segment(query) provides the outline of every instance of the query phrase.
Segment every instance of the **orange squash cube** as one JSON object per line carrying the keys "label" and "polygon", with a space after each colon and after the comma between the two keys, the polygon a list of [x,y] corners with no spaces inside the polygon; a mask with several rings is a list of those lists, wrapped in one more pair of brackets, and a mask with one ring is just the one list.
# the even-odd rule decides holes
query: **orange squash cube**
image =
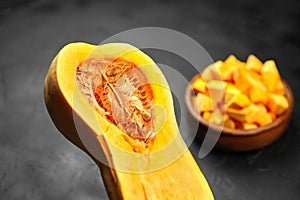
{"label": "orange squash cube", "polygon": [[241,93],[235,85],[230,83],[227,83],[225,89],[225,102],[226,104],[229,103],[229,102],[232,98],[238,94],[240,94]]}
{"label": "orange squash cube", "polygon": [[263,115],[258,118],[257,122],[260,126],[264,126],[271,123],[273,120],[272,121],[272,116],[268,113],[267,113]]}
{"label": "orange squash cube", "polygon": [[255,124],[251,123],[242,123],[241,125],[242,129],[247,130],[249,130],[258,128],[259,127]]}
{"label": "orange squash cube", "polygon": [[262,78],[260,74],[256,72],[251,70],[247,70],[247,71],[253,80],[261,82],[262,80]]}
{"label": "orange squash cube", "polygon": [[249,92],[249,96],[251,101],[255,103],[261,103],[266,104],[268,100],[268,94],[267,89],[261,82],[255,81],[254,81],[252,86],[250,87]]}
{"label": "orange squash cube", "polygon": [[237,126],[236,125],[234,121],[235,120],[232,120],[229,116],[226,120],[225,118],[224,125],[225,127],[233,129]]}
{"label": "orange squash cube", "polygon": [[281,114],[288,108],[289,104],[285,96],[274,94],[270,94],[269,99],[267,103],[267,107],[269,108],[271,112],[276,113],[274,114],[279,115]]}
{"label": "orange squash cube", "polygon": [[244,109],[240,110],[231,108],[228,108],[226,111],[229,117],[236,120],[240,122],[244,122],[246,118],[247,113]]}
{"label": "orange squash cube", "polygon": [[211,98],[201,93],[199,93],[193,98],[194,100],[194,102],[193,102],[197,112],[200,114],[201,112],[208,111],[212,111],[212,103]]}
{"label": "orange squash cube", "polygon": [[227,83],[225,88],[225,92],[227,93],[236,94],[242,93],[241,92],[234,84],[228,83]]}
{"label": "orange squash cube", "polygon": [[230,55],[225,61],[223,65],[219,67],[220,74],[223,80],[226,81],[232,81],[233,74],[236,69],[241,66],[241,62],[235,57],[236,56]]}
{"label": "orange squash cube", "polygon": [[211,112],[207,111],[203,112],[202,116],[205,120],[210,121],[211,119]]}
{"label": "orange squash cube", "polygon": [[275,63],[273,60],[269,60],[264,63],[264,64],[261,71],[262,79],[265,86],[266,84],[266,86],[270,92],[272,92],[274,91],[276,87],[275,87],[278,82],[281,81],[280,76]]}
{"label": "orange squash cube", "polygon": [[212,98],[213,108],[215,108],[216,107],[218,103],[222,103],[224,102],[225,84],[224,82],[216,80],[211,80],[207,85],[208,90],[210,94],[211,100]]}
{"label": "orange squash cube", "polygon": [[213,111],[211,117],[211,122],[215,123],[213,124],[217,124],[219,125],[223,123],[224,121],[225,116],[221,111],[220,109],[217,109]]}
{"label": "orange squash cube", "polygon": [[251,104],[251,102],[247,96],[244,94],[241,93],[237,94],[233,97],[231,99],[226,105],[226,107],[230,108],[234,108],[238,109],[243,108]]}
{"label": "orange squash cube", "polygon": [[273,91],[274,94],[282,95],[282,97],[285,93],[285,90],[281,80],[275,83],[275,87]]}
{"label": "orange squash cube", "polygon": [[224,65],[227,65],[227,68],[233,67],[234,68],[244,67],[245,65],[245,63],[244,63],[239,60],[233,55],[229,55],[225,61],[224,60]]}
{"label": "orange squash cube", "polygon": [[260,118],[267,114],[267,110],[265,106],[261,105],[252,104],[246,108],[247,115],[246,118],[245,122],[246,121],[248,123],[254,123],[258,122],[259,118]]}
{"label": "orange squash cube", "polygon": [[247,89],[251,87],[252,83],[252,78],[250,74],[249,74],[245,68],[246,67],[240,67],[234,72],[233,77],[234,82],[236,86],[241,92],[245,92]]}
{"label": "orange squash cube", "polygon": [[260,73],[262,69],[263,65],[263,63],[254,55],[252,54],[248,56],[246,63],[246,69],[249,70],[250,70]]}
{"label": "orange squash cube", "polygon": [[273,122],[276,118],[276,114],[272,112],[269,112],[270,117],[271,116]]}
{"label": "orange squash cube", "polygon": [[202,78],[207,82],[213,80],[222,80],[220,74],[219,69],[223,64],[223,62],[222,61],[218,61],[214,63],[205,68],[203,72],[202,73]]}
{"label": "orange squash cube", "polygon": [[198,78],[193,82],[191,86],[192,86],[193,90],[196,92],[206,93],[207,89],[205,81],[200,77]]}

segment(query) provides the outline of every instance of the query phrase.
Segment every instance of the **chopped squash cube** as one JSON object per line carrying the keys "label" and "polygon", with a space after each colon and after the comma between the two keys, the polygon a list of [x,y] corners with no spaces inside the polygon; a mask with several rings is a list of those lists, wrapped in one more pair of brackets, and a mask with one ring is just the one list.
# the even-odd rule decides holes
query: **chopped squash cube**
{"label": "chopped squash cube", "polygon": [[207,82],[213,80],[221,80],[221,77],[219,71],[220,66],[224,64],[223,63],[222,61],[218,61],[214,63],[205,68],[203,72],[202,71],[202,76],[205,81]]}
{"label": "chopped squash cube", "polygon": [[197,96],[194,97],[194,105],[196,109],[199,114],[202,112],[207,111],[212,111],[212,103],[211,98],[210,98],[207,96],[203,94],[199,93],[198,92]]}
{"label": "chopped squash cube", "polygon": [[263,115],[258,118],[257,122],[260,126],[264,126],[272,122],[272,116],[268,113],[267,113]]}
{"label": "chopped squash cube", "polygon": [[236,64],[239,60],[233,55],[229,55],[225,61],[225,64],[228,65],[236,65]]}
{"label": "chopped squash cube", "polygon": [[225,89],[225,103],[228,103],[232,98],[238,94],[240,94],[241,93],[235,85],[230,83],[227,83]]}
{"label": "chopped squash cube", "polygon": [[258,72],[260,73],[262,69],[263,65],[263,63],[254,55],[252,54],[248,56],[246,63],[246,69],[256,71],[254,72]]}
{"label": "chopped squash cube", "polygon": [[261,103],[266,104],[268,99],[268,95],[267,88],[260,82],[257,81],[250,87],[249,92],[249,96],[251,101],[255,103]]}
{"label": "chopped squash cube", "polygon": [[260,81],[261,83],[262,79],[262,78],[260,74],[254,71],[247,70],[249,71],[246,72],[248,72],[252,79],[256,81]]}
{"label": "chopped squash cube", "polygon": [[233,79],[236,86],[241,92],[245,92],[247,89],[251,87],[252,83],[252,78],[251,76],[244,67],[240,67],[234,72]]}
{"label": "chopped squash cube", "polygon": [[274,94],[282,95],[282,97],[285,93],[284,87],[281,80],[275,83],[275,87],[273,91]]}
{"label": "chopped squash cube", "polygon": [[234,84],[228,83],[227,85],[226,83],[225,91],[226,93],[237,94],[241,93],[241,92]]}
{"label": "chopped squash cube", "polygon": [[280,76],[275,63],[273,60],[269,60],[265,62],[262,68],[261,74],[262,76],[263,81],[266,86],[270,92],[273,92],[275,89],[276,83],[280,81]]}
{"label": "chopped squash cube", "polygon": [[204,111],[202,115],[204,116],[202,116],[205,120],[210,121],[211,119],[211,112],[207,111],[205,111],[205,113]]}
{"label": "chopped squash cube", "polygon": [[241,127],[243,128],[241,129],[247,130],[256,129],[258,126],[256,124],[248,123],[242,123]]}
{"label": "chopped squash cube", "polygon": [[222,78],[222,80],[227,81],[232,81],[232,79],[234,72],[237,68],[241,66],[241,62],[235,57],[236,56],[230,55],[225,61],[223,65],[219,67],[220,74]]}
{"label": "chopped squash cube", "polygon": [[228,102],[226,107],[239,109],[242,108],[243,108],[251,104],[251,102],[247,96],[244,94],[240,93],[238,94],[237,94]]}
{"label": "chopped squash cube", "polygon": [[231,108],[228,108],[227,111],[227,113],[231,118],[236,120],[240,122],[244,122],[246,118],[247,113],[246,112],[244,109],[240,110]]}
{"label": "chopped squash cube", "polygon": [[279,115],[281,114],[287,109],[289,105],[287,100],[285,96],[274,94],[270,94],[269,99],[267,105],[271,112],[276,113],[274,114]]}
{"label": "chopped squash cube", "polygon": [[200,77],[198,78],[192,83],[192,87],[195,92],[207,93],[206,92],[207,89],[205,81]]}
{"label": "chopped squash cube", "polygon": [[236,126],[234,120],[230,119],[232,118],[227,118],[226,120],[225,118],[224,125],[225,127],[234,129]]}
{"label": "chopped squash cube", "polygon": [[215,109],[217,110],[214,110],[211,116],[211,122],[212,122],[219,125],[219,124],[223,123],[224,119],[224,113],[223,115],[220,109]]}
{"label": "chopped squash cube", "polygon": [[225,86],[224,82],[215,80],[211,80],[207,85],[209,92],[212,100],[213,106],[214,109],[218,103],[223,103],[224,101]]}
{"label": "chopped squash cube", "polygon": [[227,68],[233,67],[234,68],[244,67],[245,65],[246,64],[242,62],[237,59],[234,55],[230,55],[230,57],[229,55],[225,61],[224,60],[224,65],[227,65]]}
{"label": "chopped squash cube", "polygon": [[246,121],[248,123],[253,123],[258,122],[259,118],[260,118],[267,114],[267,110],[265,106],[261,105],[252,104],[246,108],[247,115],[246,118],[245,122]]}
{"label": "chopped squash cube", "polygon": [[274,122],[275,118],[276,120],[276,114],[272,112],[269,112],[269,114]]}

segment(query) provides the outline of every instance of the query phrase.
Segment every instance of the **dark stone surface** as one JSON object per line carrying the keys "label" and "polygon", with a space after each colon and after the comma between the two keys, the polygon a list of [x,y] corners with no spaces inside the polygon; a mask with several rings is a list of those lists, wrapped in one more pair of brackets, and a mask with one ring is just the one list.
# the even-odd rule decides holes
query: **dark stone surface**
{"label": "dark stone surface", "polygon": [[294,91],[295,103],[293,118],[287,131],[277,142],[270,146],[254,152],[236,153],[213,151],[205,158],[200,160],[197,156],[200,144],[198,140],[191,145],[191,150],[211,186],[217,200],[287,199],[295,200],[300,198],[300,125],[297,121],[300,117],[299,93],[300,89],[300,76],[299,57],[300,49],[299,32],[300,5],[298,1],[272,1],[263,3],[259,0],[245,1],[228,1],[190,2],[152,1],[142,2],[138,1],[102,2],[78,0],[74,1],[30,1],[4,1],[0,2],[0,51],[1,55],[0,66],[0,199],[107,199],[106,193],[97,168],[91,159],[61,136],[50,120],[43,101],[43,82],[52,59],[63,45],[75,41],[82,41],[97,44],[111,35],[128,29],[145,26],[154,26],[170,28],[187,34],[202,44],[214,59],[223,59],[232,53],[244,60],[247,55],[254,52],[262,61],[271,58],[275,59],[282,77],[288,81]]}

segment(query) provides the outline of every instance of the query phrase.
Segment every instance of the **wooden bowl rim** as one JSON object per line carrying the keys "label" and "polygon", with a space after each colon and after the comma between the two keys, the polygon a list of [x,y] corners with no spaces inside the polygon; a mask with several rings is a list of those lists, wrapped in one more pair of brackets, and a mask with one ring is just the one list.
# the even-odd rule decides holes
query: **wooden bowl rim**
{"label": "wooden bowl rim", "polygon": [[289,118],[292,112],[294,105],[294,100],[292,91],[290,87],[286,81],[282,79],[281,80],[283,84],[285,91],[285,95],[288,101],[289,105],[288,109],[281,115],[274,120],[273,122],[269,124],[255,129],[247,130],[236,129],[232,129],[211,123],[203,118],[196,112],[192,104],[192,99],[191,99],[193,91],[191,85],[200,75],[198,73],[190,82],[190,84],[186,87],[185,98],[186,105],[189,112],[197,121],[206,127],[222,133],[222,135],[235,136],[239,137],[244,136],[251,136],[261,134],[269,131],[270,130],[275,128],[286,120],[289,120]]}

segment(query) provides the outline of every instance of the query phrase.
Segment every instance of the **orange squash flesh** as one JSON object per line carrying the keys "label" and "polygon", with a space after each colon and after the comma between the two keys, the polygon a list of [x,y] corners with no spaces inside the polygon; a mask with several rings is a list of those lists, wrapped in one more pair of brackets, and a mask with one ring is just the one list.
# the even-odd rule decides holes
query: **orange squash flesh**
{"label": "orange squash flesh", "polygon": [[[127,44],[115,43],[98,46],[91,45],[84,43],[73,43],[64,47],[58,54],[52,63],[45,81],[45,100],[48,111],[54,123],[63,135],[88,154],[98,164],[109,198],[114,199],[202,199],[208,200],[213,198],[210,188],[194,159],[181,138],[175,118],[172,99],[168,84],[163,75],[152,59],[136,48]],[[155,135],[146,141],[144,135],[138,143],[136,138],[126,132],[95,109],[82,92],[76,81],[78,67],[89,58],[100,58],[98,57],[119,59],[133,63],[143,73],[150,85],[153,97],[153,108],[151,118],[155,131]],[[87,148],[82,141],[75,123],[82,125],[87,132],[86,136],[90,138],[94,145],[99,147],[99,154],[103,154],[108,166],[99,161]],[[145,145],[148,141],[151,145]],[[98,92],[102,91],[101,87]]]}

